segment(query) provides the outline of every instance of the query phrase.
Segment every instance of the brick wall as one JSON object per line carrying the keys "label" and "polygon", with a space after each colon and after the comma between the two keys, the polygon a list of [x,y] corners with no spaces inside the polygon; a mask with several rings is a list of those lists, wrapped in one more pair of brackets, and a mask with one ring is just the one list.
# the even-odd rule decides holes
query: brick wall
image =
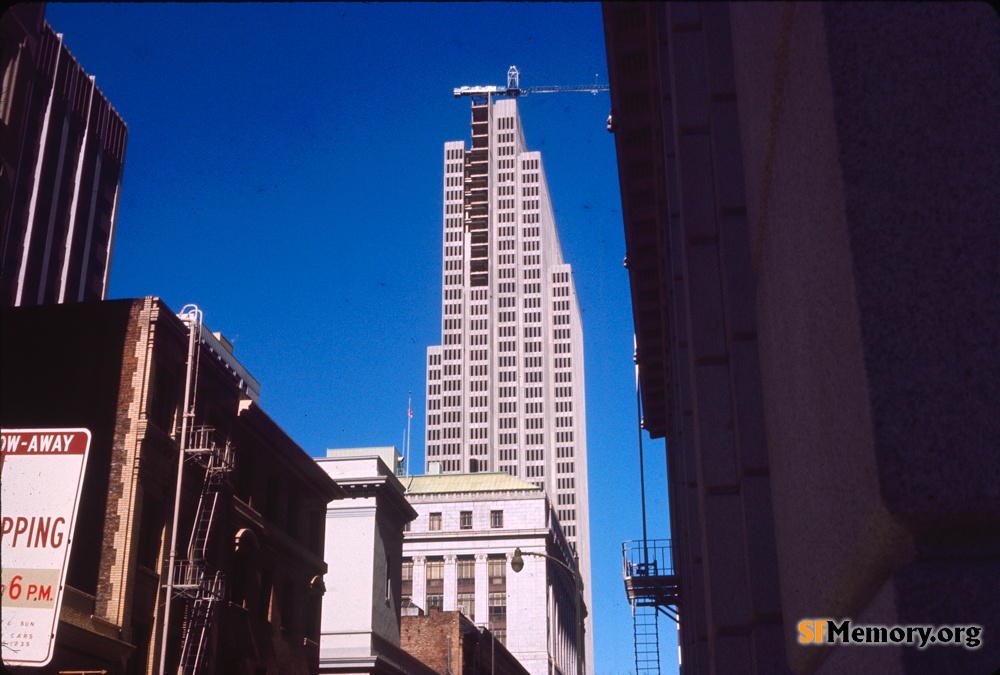
{"label": "brick wall", "polygon": [[152,298],[135,301],[131,307],[126,331],[112,449],[108,496],[105,511],[105,526],[98,580],[95,614],[122,627],[127,634],[129,627],[125,617],[126,582],[130,577],[127,570],[133,532],[129,525],[136,511],[135,492],[137,479],[139,439],[137,435],[137,428],[142,411],[137,409],[146,398],[143,389],[147,384],[152,351],[151,328]]}
{"label": "brick wall", "polygon": [[428,615],[417,617],[403,617],[401,629],[401,648],[440,674],[444,674],[450,672],[461,673],[462,654],[459,627],[460,614],[456,612],[442,612],[432,608]]}

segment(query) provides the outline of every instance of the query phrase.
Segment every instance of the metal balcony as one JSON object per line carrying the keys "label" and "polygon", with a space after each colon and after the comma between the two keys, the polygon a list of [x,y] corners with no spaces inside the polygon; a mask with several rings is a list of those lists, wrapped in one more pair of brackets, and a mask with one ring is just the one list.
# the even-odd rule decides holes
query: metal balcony
{"label": "metal balcony", "polygon": [[622,546],[624,580],[626,593],[630,603],[634,606],[656,606],[676,620],[679,581],[673,572],[671,542],[668,538],[658,540],[641,540],[624,542]]}

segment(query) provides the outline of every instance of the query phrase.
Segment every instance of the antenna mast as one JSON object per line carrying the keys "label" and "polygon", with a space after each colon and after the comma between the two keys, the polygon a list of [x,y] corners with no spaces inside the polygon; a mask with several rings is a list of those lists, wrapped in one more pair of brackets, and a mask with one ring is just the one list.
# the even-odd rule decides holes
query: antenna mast
{"label": "antenna mast", "polygon": [[413,415],[412,406],[412,391],[408,391],[408,398],[407,431],[406,433],[404,449],[404,472],[406,476],[409,476],[409,460],[411,441],[411,428]]}

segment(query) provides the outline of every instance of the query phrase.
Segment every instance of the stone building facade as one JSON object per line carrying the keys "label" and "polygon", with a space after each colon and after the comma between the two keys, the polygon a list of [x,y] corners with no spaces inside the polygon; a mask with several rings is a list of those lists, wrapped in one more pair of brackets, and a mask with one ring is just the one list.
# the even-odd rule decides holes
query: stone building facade
{"label": "stone building facade", "polygon": [[393,447],[329,449],[326,456],[315,460],[320,468],[346,493],[344,499],[331,502],[326,513],[326,542],[325,555],[331,578],[324,598],[321,628],[319,672],[324,674],[377,675],[430,675],[433,671],[401,646],[402,581],[400,575],[404,527],[416,514],[405,498],[403,486],[394,474],[399,456]]}
{"label": "stone building facade", "polygon": [[[1000,282],[1000,181],[1000,20],[988,6],[974,3],[667,3],[605,3],[603,9],[623,210],[645,427],[654,438],[665,438],[674,565],[680,584],[680,649],[682,673],[866,673],[989,672],[1000,660],[1000,643],[985,637],[1000,630],[1000,481],[996,403],[1000,398]],[[982,645],[803,645],[799,621],[850,618],[858,625],[982,626]]]}
{"label": "stone building facade", "polygon": [[[578,569],[572,548],[563,535],[555,512],[541,488],[504,473],[480,473],[415,476],[403,478],[407,497],[417,514],[406,532],[403,545],[402,594],[405,601],[426,613],[433,610],[460,611],[476,625],[487,628],[532,675],[544,675],[551,672],[577,673],[577,658],[585,658],[584,649],[577,651],[578,619],[576,615],[574,579],[564,568],[541,557],[524,556],[524,570],[513,573],[509,564],[516,549],[552,556],[570,569]],[[586,615],[586,603],[581,601],[581,614]]]}

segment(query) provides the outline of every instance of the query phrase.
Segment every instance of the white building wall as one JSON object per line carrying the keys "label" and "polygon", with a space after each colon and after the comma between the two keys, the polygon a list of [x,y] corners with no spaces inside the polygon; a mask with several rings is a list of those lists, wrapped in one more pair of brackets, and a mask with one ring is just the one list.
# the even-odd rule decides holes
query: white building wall
{"label": "white building wall", "polygon": [[[560,579],[550,578],[547,568],[547,560],[524,555],[524,570],[515,574],[510,567],[510,560],[516,547],[528,552],[550,553],[548,541],[563,541],[567,564],[572,565],[569,549],[555,523],[551,506],[543,492],[527,490],[522,492],[426,494],[408,494],[407,498],[418,515],[404,536],[403,557],[413,561],[413,583],[412,602],[422,609],[426,607],[425,588],[426,560],[432,557],[445,559],[444,611],[456,610],[456,576],[449,574],[449,560],[472,556],[475,561],[475,616],[471,617],[476,624],[494,629],[489,623],[488,606],[489,587],[488,566],[489,557],[503,556],[506,580],[506,648],[534,675],[548,675],[550,660],[567,673],[575,673],[575,631],[566,634],[553,607],[553,585],[567,586]],[[495,528],[490,525],[493,511],[503,511],[503,527]],[[460,513],[472,511],[472,529],[462,529]],[[429,530],[431,513],[441,513],[441,530]]]}
{"label": "white building wall", "polygon": [[351,451],[330,450],[327,457],[316,459],[317,465],[348,491],[345,498],[332,501],[327,507],[324,556],[328,567],[324,580],[328,591],[323,595],[320,637],[320,667],[339,667],[353,659],[372,657],[375,638],[398,647],[400,640],[400,596],[401,582],[398,577],[402,550],[402,529],[410,513],[403,496],[403,488],[391,469],[377,455],[363,456],[350,455]]}
{"label": "white building wall", "polygon": [[375,506],[373,497],[370,504],[358,504],[349,508],[327,509],[326,540],[329,544],[325,555],[328,566],[326,578],[327,591],[322,600],[321,646],[325,653],[335,654],[364,652],[369,650],[373,625],[371,597],[375,568]]}
{"label": "white building wall", "polygon": [[[540,675],[547,672],[547,664],[549,656],[549,639],[556,617],[549,618],[546,560],[525,555],[523,569],[520,573],[508,575],[508,614],[507,647],[533,675]],[[534,544],[521,549],[544,552],[544,548]]]}

